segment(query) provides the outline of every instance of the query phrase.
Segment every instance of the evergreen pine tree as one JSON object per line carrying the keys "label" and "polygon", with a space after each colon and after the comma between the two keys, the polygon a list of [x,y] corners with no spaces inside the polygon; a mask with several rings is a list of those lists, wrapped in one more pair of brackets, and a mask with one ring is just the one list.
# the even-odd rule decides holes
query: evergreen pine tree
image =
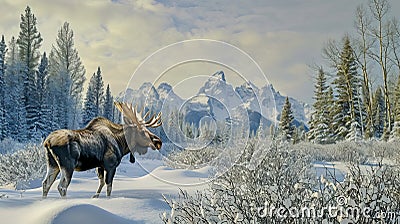
{"label": "evergreen pine tree", "polygon": [[85,80],[85,70],[80,58],[77,50],[74,45],[73,35],[73,31],[69,28],[69,23],[65,22],[58,32],[58,33],[55,45],[53,45],[51,53],[49,58],[50,64],[50,77],[57,79],[57,77],[66,73],[69,77],[71,84],[70,88],[68,90],[69,99],[63,99],[71,102],[70,115],[70,119],[68,123],[68,128],[77,128],[80,122],[82,94],[83,90],[83,84]]}
{"label": "evergreen pine tree", "polygon": [[7,93],[5,96],[5,106],[7,126],[4,130],[6,136],[22,142],[27,140],[27,134],[26,113],[24,91],[24,81],[25,79],[23,71],[24,71],[24,65],[20,61],[18,55],[18,50],[15,39],[13,36],[10,42],[6,60],[7,67],[5,75],[5,92]]}
{"label": "evergreen pine tree", "polygon": [[330,113],[328,102],[330,96],[327,94],[330,94],[328,88],[326,81],[326,77],[324,72],[321,67],[318,72],[316,79],[314,95],[315,102],[313,103],[314,111],[311,117],[310,124],[310,129],[308,133],[308,139],[312,142],[322,144],[332,143],[331,139],[332,135]]}
{"label": "evergreen pine tree", "polygon": [[113,122],[117,123],[121,123],[122,121],[122,119],[121,114],[117,108],[113,105],[113,113],[112,111],[113,115]]}
{"label": "evergreen pine tree", "polygon": [[382,137],[384,132],[385,120],[385,106],[384,97],[381,88],[377,88],[373,96],[373,99],[371,107],[372,107],[373,129],[373,137],[377,139],[383,138]]}
{"label": "evergreen pine tree", "polygon": [[42,40],[41,35],[37,29],[36,24],[37,26],[37,20],[35,16],[31,11],[30,7],[28,5],[25,10],[25,14],[21,14],[20,32],[16,43],[17,43],[19,50],[19,58],[21,62],[27,68],[28,72],[33,73],[38,64],[40,56],[39,52],[39,48],[41,47]]}
{"label": "evergreen pine tree", "polygon": [[292,111],[290,102],[288,97],[286,97],[285,103],[282,110],[281,115],[280,121],[279,125],[280,133],[282,140],[283,141],[293,142],[294,127],[293,123],[294,119]]}
{"label": "evergreen pine tree", "polygon": [[326,104],[327,110],[329,113],[327,114],[329,123],[330,133],[329,141],[334,144],[336,137],[335,138],[334,122],[335,102],[333,90],[333,88],[329,86],[326,98]]}
{"label": "evergreen pine tree", "polygon": [[307,141],[307,138],[304,124],[299,125],[301,126],[295,127],[294,128],[293,139],[292,143],[295,144],[297,144],[301,142]]}
{"label": "evergreen pine tree", "polygon": [[362,89],[361,81],[357,69],[357,64],[355,59],[353,50],[350,43],[349,37],[345,36],[343,48],[340,55],[340,60],[338,65],[336,78],[333,83],[337,94],[336,97],[334,112],[334,118],[333,122],[336,140],[353,139],[358,139],[363,129],[364,112],[363,112],[362,95],[361,93]]}
{"label": "evergreen pine tree", "polygon": [[110,90],[109,84],[108,83],[106,90],[104,101],[103,110],[103,116],[108,119],[112,121],[114,121],[114,110],[113,97]]}
{"label": "evergreen pine tree", "polygon": [[20,30],[19,35],[17,40],[19,59],[23,67],[24,79],[23,81],[24,85],[24,100],[26,112],[26,119],[28,130],[28,137],[31,138],[34,134],[36,130],[36,125],[38,118],[38,114],[37,89],[35,85],[35,71],[39,61],[40,56],[39,49],[41,46],[42,40],[41,35],[38,31],[36,26],[37,22],[35,15],[31,11],[30,7],[28,5],[25,10],[25,14],[21,14]]}
{"label": "evergreen pine tree", "polygon": [[94,73],[89,82],[88,90],[87,90],[85,99],[84,104],[82,118],[82,126],[87,125],[90,120],[96,116],[94,103],[95,101],[94,87],[92,83],[92,79],[93,81],[94,79],[95,74]]}
{"label": "evergreen pine tree", "polygon": [[73,116],[74,102],[71,95],[69,95],[69,91],[72,85],[72,81],[68,71],[62,70],[57,74],[52,76],[51,80],[49,82],[50,97],[49,98],[49,105],[51,105],[52,116],[55,130],[56,129],[66,129],[71,128],[70,123]]}
{"label": "evergreen pine tree", "polygon": [[36,125],[37,129],[37,134],[36,138],[39,139],[44,137],[51,132],[51,125],[48,124],[52,121],[51,117],[50,108],[48,104],[49,93],[48,84],[48,71],[49,67],[48,60],[46,53],[43,53],[38,69],[36,73],[36,83],[39,108],[38,113],[38,120]]}
{"label": "evergreen pine tree", "polygon": [[299,141],[303,142],[308,140],[307,138],[305,125],[303,124],[301,124],[297,129],[299,136]]}
{"label": "evergreen pine tree", "polygon": [[104,84],[102,79],[100,67],[98,67],[98,69],[96,73],[94,73],[90,80],[87,93],[85,100],[82,118],[83,125],[85,125],[92,119],[97,116],[99,116],[102,114],[101,109],[102,104],[103,106],[104,96]]}
{"label": "evergreen pine tree", "polygon": [[295,127],[293,132],[292,141],[293,144],[298,144],[301,140],[301,133],[300,133],[301,131],[297,128]]}
{"label": "evergreen pine tree", "polygon": [[160,137],[163,141],[168,142],[172,142],[181,147],[183,137],[182,137],[180,129],[180,124],[178,123],[179,119],[179,111],[171,109],[168,115],[168,119],[165,126],[163,126]]}
{"label": "evergreen pine tree", "polygon": [[6,95],[5,88],[5,80],[6,62],[5,64],[6,56],[7,49],[4,36],[3,34],[0,43],[0,141],[4,139],[6,136],[6,130],[7,122],[5,116],[6,116],[5,105],[5,93]]}

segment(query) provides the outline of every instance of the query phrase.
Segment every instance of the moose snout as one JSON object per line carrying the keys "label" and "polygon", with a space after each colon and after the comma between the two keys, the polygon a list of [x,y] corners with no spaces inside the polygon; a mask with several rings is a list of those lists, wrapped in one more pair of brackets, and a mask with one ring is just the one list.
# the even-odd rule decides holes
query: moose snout
{"label": "moose snout", "polygon": [[156,136],[152,136],[151,138],[152,142],[155,147],[155,149],[160,150],[162,146],[162,142],[160,138]]}

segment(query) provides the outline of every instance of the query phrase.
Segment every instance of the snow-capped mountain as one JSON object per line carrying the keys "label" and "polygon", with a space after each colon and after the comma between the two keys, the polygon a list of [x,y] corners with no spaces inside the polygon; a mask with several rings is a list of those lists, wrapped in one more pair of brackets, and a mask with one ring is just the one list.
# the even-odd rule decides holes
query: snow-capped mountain
{"label": "snow-capped mountain", "polygon": [[159,95],[159,100],[160,100],[162,105],[165,106],[167,106],[171,108],[178,108],[183,104],[184,100],[176,94],[175,93],[173,90],[172,86],[167,83],[162,83],[157,87],[157,91]]}
{"label": "snow-capped mountain", "polygon": [[[250,82],[243,83],[242,85],[235,87],[228,83],[223,71],[218,71],[210,77],[200,88],[197,95],[189,99],[183,99],[174,92],[172,86],[167,83],[162,83],[156,88],[150,83],[144,83],[138,90],[128,89],[124,92],[120,93],[117,99],[133,102],[139,106],[146,105],[146,109],[150,109],[154,111],[168,111],[180,109],[180,113],[182,113],[186,122],[198,125],[201,119],[205,116],[211,117],[218,121],[225,121],[231,119],[249,119],[250,130],[254,132],[258,129],[259,125],[263,123],[264,128],[278,121],[285,101],[286,96],[281,95],[271,84],[260,88]],[[289,96],[296,125],[307,124],[311,111],[311,107]]]}
{"label": "snow-capped mountain", "polygon": [[160,100],[160,96],[158,92],[152,84],[148,82],[147,82],[142,84],[142,85],[139,89],[135,90],[128,88],[125,92],[121,92],[117,97],[117,100],[123,100],[127,102],[132,102],[138,106],[140,108],[141,108],[146,105],[147,109],[159,110],[161,107],[162,103]]}
{"label": "snow-capped mountain", "polygon": [[[308,113],[306,113],[306,111],[308,112],[309,108],[310,107],[306,104],[295,99],[289,96],[289,100],[291,104],[291,110],[292,108],[294,118],[298,121],[307,124],[308,120],[309,120]],[[286,96],[281,95],[279,91],[276,91],[272,85],[272,84],[264,87],[264,88],[268,88],[273,94],[277,111],[281,112],[285,102]]]}
{"label": "snow-capped mountain", "polygon": [[219,71],[212,75],[199,90],[199,95],[203,94],[208,97],[208,104],[210,108],[210,112],[214,115],[213,116],[219,120],[223,120],[229,117],[229,114],[233,112],[232,110],[242,104],[242,100],[238,94],[235,91],[234,87],[230,84],[226,82],[225,75],[223,71]]}

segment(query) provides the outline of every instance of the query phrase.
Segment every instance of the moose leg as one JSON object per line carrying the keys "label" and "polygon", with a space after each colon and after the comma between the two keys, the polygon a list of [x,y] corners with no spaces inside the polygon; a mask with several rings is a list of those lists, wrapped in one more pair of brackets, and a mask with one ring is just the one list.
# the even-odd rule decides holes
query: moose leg
{"label": "moose leg", "polygon": [[96,170],[99,180],[99,186],[96,193],[92,198],[98,198],[104,185],[105,185],[104,174],[104,168],[100,167],[99,166]]}
{"label": "moose leg", "polygon": [[106,172],[106,179],[105,181],[107,185],[107,197],[110,197],[112,189],[112,184],[113,180],[116,170],[116,168],[113,168],[111,169]]}
{"label": "moose leg", "polygon": [[61,173],[61,176],[60,181],[58,186],[58,190],[62,198],[66,197],[67,189],[71,181],[71,179],[79,157],[79,148],[77,143],[75,142],[68,142],[70,143],[63,147],[53,148],[53,153],[52,153],[55,159],[59,165]]}
{"label": "moose leg", "polygon": [[61,168],[61,176],[60,181],[58,186],[58,190],[61,196],[61,197],[65,198],[66,196],[67,189],[70,183],[72,177],[73,171],[73,169],[69,168]]}
{"label": "moose leg", "polygon": [[42,183],[43,192],[42,197],[42,198],[46,198],[49,191],[49,190],[54,182],[59,172],[60,171],[58,166],[48,166],[47,173],[45,178]]}

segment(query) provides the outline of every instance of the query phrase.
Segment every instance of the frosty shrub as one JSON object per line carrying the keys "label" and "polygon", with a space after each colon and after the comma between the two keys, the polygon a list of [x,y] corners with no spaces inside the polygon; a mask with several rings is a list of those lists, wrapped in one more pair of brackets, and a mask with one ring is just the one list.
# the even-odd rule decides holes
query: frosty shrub
{"label": "frosty shrub", "polygon": [[171,151],[171,152],[167,157],[166,161],[169,166],[175,168],[184,168],[195,169],[201,167],[205,165],[212,165],[211,163],[218,157],[222,149],[216,146],[210,146],[205,148],[193,150],[189,148],[188,149]]}
{"label": "frosty shrub", "polygon": [[297,150],[303,151],[309,154],[314,160],[319,161],[331,161],[352,162],[364,164],[368,160],[368,156],[371,155],[371,145],[366,143],[360,142],[354,142],[347,141],[343,142],[339,142],[335,144],[325,145],[316,144],[304,142],[291,146]]}
{"label": "frosty shrub", "polygon": [[40,178],[40,179],[44,177],[46,170],[46,163],[45,158],[44,151],[40,144],[30,144],[32,145],[27,145],[23,148],[11,154],[0,155],[0,186],[11,185],[15,187],[19,184],[23,183],[27,184],[31,181]]}
{"label": "frosty shrub", "polygon": [[337,161],[353,163],[366,164],[373,162],[381,161],[383,159],[388,160],[392,160],[392,162],[398,162],[400,158],[400,141],[393,141],[387,142],[379,141],[375,141],[367,141],[353,142],[347,141],[339,142],[335,144],[326,145],[322,145],[304,142],[291,146],[295,148],[295,149],[304,151],[310,154],[315,161]]}
{"label": "frosty shrub", "polygon": [[393,140],[389,142],[377,141],[372,141],[368,143],[367,144],[370,149],[371,155],[372,157],[377,158],[384,158],[393,160],[397,162],[397,164],[400,164],[399,162],[400,156],[400,140]]}
{"label": "frosty shrub", "polygon": [[[207,190],[197,192],[193,196],[182,190],[177,197],[164,197],[171,209],[170,213],[164,212],[161,217],[164,223],[386,223],[391,220],[391,216],[383,217],[382,212],[400,212],[400,171],[397,166],[385,165],[381,163],[375,166],[360,165],[360,163],[349,163],[348,171],[344,181],[340,182],[328,172],[320,177],[315,177],[315,171],[312,167],[313,155],[302,147],[289,145],[275,145],[267,146],[261,142],[254,140],[248,144],[239,162],[227,172],[212,182]],[[253,153],[257,147],[268,147],[265,152],[258,166],[254,169],[249,169],[248,165]],[[330,149],[320,155],[326,159],[330,152],[334,153],[332,160],[342,159],[351,160],[350,156],[358,156],[350,153],[342,157]],[[342,150],[350,145],[345,144],[338,146],[337,150]],[[336,209],[333,213],[328,208]]]}
{"label": "frosty shrub", "polygon": [[5,140],[0,141],[0,154],[5,154],[12,153],[24,147],[26,145],[23,143],[21,143],[12,139],[8,138],[4,139]]}
{"label": "frosty shrub", "polygon": [[331,181],[321,178],[320,190],[318,195],[319,207],[330,205],[336,206],[341,199],[344,204],[342,207],[345,212],[334,218],[332,216],[329,221],[334,221],[342,223],[400,223],[400,218],[399,214],[400,210],[400,167],[380,164],[376,166],[362,166],[355,164],[350,164],[348,172],[343,182]]}
{"label": "frosty shrub", "polygon": [[[317,178],[312,178],[310,157],[300,151],[294,151],[284,146],[271,146],[266,151],[266,155],[255,169],[248,169],[248,164],[256,147],[266,147],[258,142],[254,141],[249,143],[238,163],[211,184],[209,190],[202,192],[198,192],[193,197],[186,192],[181,191],[178,198],[166,199],[171,208],[171,214],[164,213],[162,218],[165,223],[233,223],[237,222],[250,223],[257,223],[261,222],[265,219],[258,216],[257,208],[263,206],[267,201],[271,204],[285,204],[290,197],[294,203],[300,203],[307,192],[299,189],[309,189],[316,184],[311,181]],[[295,187],[293,186],[302,186],[302,188]]]}

